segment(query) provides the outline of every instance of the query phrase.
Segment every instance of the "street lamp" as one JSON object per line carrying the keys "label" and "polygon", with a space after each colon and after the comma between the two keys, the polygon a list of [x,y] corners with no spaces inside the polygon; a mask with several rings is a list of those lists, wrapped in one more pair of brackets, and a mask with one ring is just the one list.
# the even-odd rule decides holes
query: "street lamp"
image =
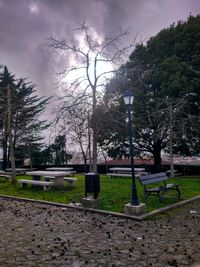
{"label": "street lamp", "polygon": [[130,151],[131,163],[132,181],[132,188],[131,205],[138,206],[136,205],[140,205],[139,204],[137,193],[135,178],[134,161],[133,145],[132,140],[133,132],[132,134],[131,116],[131,106],[133,103],[134,96],[133,95],[130,91],[126,91],[123,95],[124,100],[126,107],[127,105],[128,117],[128,125],[129,137]]}

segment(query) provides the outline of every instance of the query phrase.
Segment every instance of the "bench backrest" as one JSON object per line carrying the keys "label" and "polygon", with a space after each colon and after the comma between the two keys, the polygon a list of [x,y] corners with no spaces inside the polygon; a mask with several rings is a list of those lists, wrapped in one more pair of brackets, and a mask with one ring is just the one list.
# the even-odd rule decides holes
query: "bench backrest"
{"label": "bench backrest", "polygon": [[165,172],[161,172],[163,173],[158,173],[154,174],[141,176],[139,177],[140,183],[144,186],[150,184],[156,183],[158,182],[162,182],[166,183],[164,182],[169,178],[167,177]]}

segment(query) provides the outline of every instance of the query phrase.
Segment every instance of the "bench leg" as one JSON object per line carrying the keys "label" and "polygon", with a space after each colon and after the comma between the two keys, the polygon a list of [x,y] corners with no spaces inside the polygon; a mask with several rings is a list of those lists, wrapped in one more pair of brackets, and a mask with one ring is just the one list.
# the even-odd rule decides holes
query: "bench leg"
{"label": "bench leg", "polygon": [[[36,181],[40,181],[40,179],[41,181],[40,176],[36,175],[34,175],[33,174],[32,179]],[[41,186],[36,184],[37,185],[33,184],[32,184],[32,187],[34,188],[38,188]]]}
{"label": "bench leg", "polygon": [[44,185],[44,191],[46,191],[50,190],[51,186],[50,185],[48,186],[49,185]]}
{"label": "bench leg", "polygon": [[162,192],[160,191],[156,193],[158,194],[159,202],[161,203],[163,199],[160,193]]}
{"label": "bench leg", "polygon": [[74,186],[74,182],[72,181],[67,181],[66,189],[69,190],[73,190]]}
{"label": "bench leg", "polygon": [[[180,199],[181,193],[178,187],[178,185],[176,188],[172,188],[167,190],[161,191],[158,193],[162,192],[160,193],[164,194],[170,190],[176,190],[178,192],[178,196],[177,199]],[[162,201],[162,197],[159,193],[159,199],[161,203]]]}
{"label": "bench leg", "polygon": [[27,184],[25,183],[21,183],[21,188],[27,187]]}
{"label": "bench leg", "polygon": [[181,193],[179,188],[178,185],[176,189],[178,193],[178,199],[182,198],[181,197]]}
{"label": "bench leg", "polygon": [[144,191],[144,200],[148,200],[147,199],[149,195],[148,192]]}
{"label": "bench leg", "polygon": [[68,185],[69,188],[73,188],[74,186],[74,182],[72,181],[68,181],[67,187]]}

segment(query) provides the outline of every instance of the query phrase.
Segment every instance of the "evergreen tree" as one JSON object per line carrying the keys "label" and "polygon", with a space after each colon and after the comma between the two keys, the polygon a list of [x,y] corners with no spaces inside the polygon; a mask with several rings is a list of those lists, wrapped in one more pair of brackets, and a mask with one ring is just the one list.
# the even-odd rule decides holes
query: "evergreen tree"
{"label": "evergreen tree", "polygon": [[[7,163],[10,156],[9,150],[12,142],[13,146],[13,150],[20,145],[25,147],[28,152],[28,155],[31,159],[31,146],[36,143],[42,139],[41,135],[41,131],[49,126],[45,121],[41,121],[40,118],[41,113],[43,112],[48,102],[49,98],[38,97],[35,90],[35,85],[31,83],[26,83],[24,79],[16,80],[14,75],[10,73],[5,66],[4,69],[0,75],[0,105],[1,139],[3,150],[3,166],[4,170],[7,166]],[[9,147],[8,144],[8,140],[9,128],[12,136],[9,141]],[[10,91],[10,100],[9,100],[8,95],[8,88]],[[9,126],[9,118],[8,114],[10,114],[10,128]],[[8,99],[10,102],[9,107],[8,106]]]}
{"label": "evergreen tree", "polygon": [[[7,66],[6,68],[5,66],[3,71],[0,75],[0,114],[1,112],[0,118],[2,130],[2,134],[1,135],[2,139],[3,155],[3,169],[7,168],[8,154],[11,159],[12,175],[12,182],[16,184],[15,162],[14,156],[13,137],[12,127],[14,110],[15,110],[16,90],[16,85],[17,85],[13,75],[8,71]],[[8,148],[8,144],[9,142],[9,146]]]}

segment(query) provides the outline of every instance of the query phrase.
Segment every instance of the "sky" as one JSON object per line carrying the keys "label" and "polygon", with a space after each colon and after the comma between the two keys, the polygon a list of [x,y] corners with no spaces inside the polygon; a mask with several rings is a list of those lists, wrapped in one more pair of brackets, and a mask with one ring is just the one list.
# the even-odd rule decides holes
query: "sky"
{"label": "sky", "polygon": [[77,27],[84,19],[90,24],[101,37],[110,36],[119,32],[120,28],[125,29],[129,28],[133,37],[137,34],[146,39],[157,34],[160,30],[169,26],[173,23],[179,20],[186,20],[190,14],[197,15],[200,11],[200,0],[97,0],[0,0],[0,64],[7,65],[9,69],[19,77],[27,78],[37,85],[37,89],[41,95],[48,96],[56,94],[55,81],[56,83],[56,77],[55,73],[67,64],[67,61],[59,61],[59,57],[47,46],[47,38],[51,37],[60,38],[72,39],[73,29]]}
{"label": "sky", "polygon": [[39,94],[47,97],[57,94],[55,85],[56,81],[56,77],[55,73],[67,67],[68,58],[60,60],[58,55],[48,48],[47,39],[51,37],[62,39],[73,40],[74,29],[78,27],[84,20],[94,28],[97,34],[102,38],[118,34],[120,29],[129,29],[133,38],[137,35],[147,40],[150,37],[155,35],[161,30],[180,20],[186,20],[190,14],[195,15],[200,14],[200,0],[100,0],[0,0],[0,64],[8,66],[9,70],[15,74],[17,78],[27,78],[37,85],[37,90]]}

